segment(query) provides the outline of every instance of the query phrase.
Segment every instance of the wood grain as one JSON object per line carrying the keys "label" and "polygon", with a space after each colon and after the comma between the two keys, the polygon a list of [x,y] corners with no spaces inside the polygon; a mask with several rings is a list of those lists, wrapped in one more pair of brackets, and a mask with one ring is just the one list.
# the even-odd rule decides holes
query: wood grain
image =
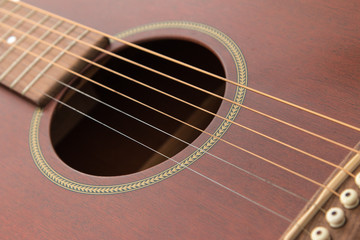
{"label": "wood grain", "polygon": [[[28,0],[28,2],[84,24],[114,34],[140,25],[162,21],[181,20],[204,23],[220,30],[233,39],[241,49],[247,62],[249,86],[359,127],[360,55],[358,50],[360,35],[358,24],[360,20],[358,1],[273,1],[257,0],[224,1],[156,0],[148,1],[84,0],[60,1]],[[279,239],[290,223],[277,216],[189,171],[185,170],[166,180],[143,189],[123,194],[105,195],[82,194],[70,191],[56,185],[43,176],[34,163],[29,150],[29,128],[35,106],[1,86],[0,91],[0,111],[1,115],[0,136],[0,212],[0,235],[14,239]],[[290,219],[294,219],[307,202],[205,155],[191,167],[266,207],[275,211]],[[223,138],[323,183],[334,169],[242,129],[232,126]],[[359,133],[269,100],[251,92],[247,92],[244,104],[353,147],[359,140]],[[339,164],[348,151],[262,117],[242,108],[235,121]],[[139,173],[114,177],[98,177],[77,172],[62,162],[53,150],[49,134],[52,115],[56,104],[51,102],[44,110],[41,120],[39,136],[43,154],[50,166],[63,176],[77,182],[94,185],[106,185],[126,183],[151,176],[174,165],[168,161]],[[318,188],[313,184],[294,176],[249,155],[236,150],[219,141],[210,152],[289,190],[307,199],[311,198]],[[233,61],[225,49],[203,34],[190,31],[165,31],[160,32],[150,32],[128,37],[136,41],[162,36],[186,39],[211,47],[223,63],[227,78],[234,80],[236,75]],[[186,148],[173,158],[181,160],[193,152],[192,148]],[[216,130],[221,121],[215,118],[205,130],[211,132]],[[223,102],[217,114],[223,115],[227,114],[230,104]],[[225,97],[233,98],[234,87],[227,83]],[[201,146],[208,136],[201,135],[192,144]],[[115,44],[112,50],[120,46]]]}

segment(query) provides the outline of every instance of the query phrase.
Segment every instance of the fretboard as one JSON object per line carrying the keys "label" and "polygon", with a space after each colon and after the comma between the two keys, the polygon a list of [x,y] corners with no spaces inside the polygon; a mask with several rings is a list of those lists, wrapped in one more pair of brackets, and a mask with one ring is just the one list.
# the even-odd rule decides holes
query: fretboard
{"label": "fretboard", "polygon": [[99,52],[91,46],[96,46],[102,48],[107,45],[107,40],[102,36],[89,30],[62,20],[55,16],[31,9],[13,1],[3,0],[0,4],[0,83],[4,85],[27,98],[38,105],[43,106],[50,100],[49,95],[53,96],[61,90],[63,85],[58,82],[67,83],[77,75],[73,72],[79,73],[88,63],[84,59],[93,59]]}

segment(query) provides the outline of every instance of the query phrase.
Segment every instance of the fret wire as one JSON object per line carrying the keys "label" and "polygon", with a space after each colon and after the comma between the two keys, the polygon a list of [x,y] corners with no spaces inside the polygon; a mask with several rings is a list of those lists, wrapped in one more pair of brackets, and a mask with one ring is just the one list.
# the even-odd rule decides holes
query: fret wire
{"label": "fret wire", "polygon": [[[11,32],[22,24],[26,18],[30,17],[31,15],[35,13],[35,11],[33,10],[29,12],[28,11],[28,15],[27,13],[26,16],[18,21],[17,22],[17,23],[6,31],[0,38],[1,40],[5,39],[6,35],[7,37]],[[1,61],[11,52],[14,47],[15,43],[9,48],[8,48],[0,58],[0,62]],[[3,79],[4,78],[0,78],[0,83]]]}
{"label": "fret wire", "polygon": [[[0,20],[0,22],[2,22],[11,16],[9,14],[5,14]],[[11,13],[11,14],[15,12],[13,11],[15,11],[21,6],[19,5],[15,5],[15,7],[8,11],[12,12]]]}
{"label": "fret wire", "polygon": [[[32,87],[49,68],[53,66],[56,61],[61,57],[73,46],[77,43],[77,40],[79,40],[85,36],[85,35],[90,31],[86,30],[81,34],[74,40],[65,48],[51,61],[48,64],[31,82],[27,85],[21,93],[23,95]],[[73,27],[77,27],[74,25],[72,25],[71,30],[72,28]],[[63,38],[63,36],[59,36],[62,38]],[[39,55],[39,59],[43,57],[40,57]],[[53,46],[48,46],[51,47]],[[67,34],[66,32],[65,34]]]}
{"label": "fret wire", "polygon": [[[19,76],[11,83],[10,87],[12,88],[22,79],[24,75],[30,71],[33,66],[40,60],[39,56],[44,56],[47,52],[51,50],[53,45],[49,45],[46,50],[43,51],[31,64],[27,66]],[[29,51],[31,50],[37,45],[52,32],[50,30],[54,29],[60,25],[64,21],[57,21],[55,24],[36,41],[35,41],[29,49]],[[62,38],[58,39],[52,44],[57,44]],[[23,53],[24,56],[27,55],[27,51]],[[28,35],[23,35],[26,36]]]}
{"label": "fret wire", "polygon": [[[25,20],[29,17],[31,17],[32,14],[36,13],[35,10],[32,10],[28,12],[25,16],[26,17],[21,18],[17,21],[15,25],[8,29],[8,31],[4,33],[1,37],[1,39],[3,39],[12,31],[21,25],[24,21]],[[12,15],[17,14],[13,12]],[[4,20],[6,20],[5,18]]]}
{"label": "fret wire", "polygon": [[[27,55],[26,52],[23,52],[17,59],[16,61],[12,62],[12,64],[8,67],[7,67],[6,71],[1,74],[0,77],[0,81],[2,81],[5,76],[11,71],[12,71],[14,67],[16,67],[19,62]],[[37,25],[33,25],[29,30],[16,41],[16,43],[9,48],[6,55],[5,56],[9,54],[14,48],[14,45],[17,44],[21,43],[25,38],[26,40],[26,36],[31,33],[38,27]],[[44,16],[39,22],[39,24],[41,24],[46,21],[49,17],[50,16]],[[29,50],[31,50],[38,44],[35,44],[33,43],[29,48]],[[1,62],[4,58],[4,56],[3,55],[0,59]]]}

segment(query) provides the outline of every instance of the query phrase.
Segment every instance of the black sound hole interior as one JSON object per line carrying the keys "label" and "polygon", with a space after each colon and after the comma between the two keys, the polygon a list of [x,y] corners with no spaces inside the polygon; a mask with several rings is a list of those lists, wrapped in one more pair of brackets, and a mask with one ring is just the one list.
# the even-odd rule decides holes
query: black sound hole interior
{"label": "black sound hole interior", "polygon": [[[65,163],[75,169],[84,173],[100,176],[115,176],[135,173],[158,164],[177,154],[188,145],[163,133],[166,132],[189,143],[193,142],[201,132],[160,113],[163,112],[200,129],[205,129],[214,117],[211,115],[149,88],[104,70],[91,67],[84,74],[117,92],[113,92],[82,79],[75,80],[73,86],[85,93],[94,97],[112,106],[107,106],[73,90],[68,89],[61,100],[98,121],[86,117],[61,104],[57,106],[51,122],[51,138],[56,152]],[[108,59],[104,58],[105,66],[118,72],[166,93],[212,112],[216,113],[221,103],[221,100],[190,87],[115,58]],[[204,47],[189,41],[169,39],[148,41],[140,45],[224,77],[224,70],[220,61],[211,51]],[[222,96],[225,90],[224,82],[162,59],[129,47],[120,48],[117,53],[122,56]],[[128,96],[129,98],[119,95],[118,93]],[[155,111],[151,108],[156,109],[160,112]]]}

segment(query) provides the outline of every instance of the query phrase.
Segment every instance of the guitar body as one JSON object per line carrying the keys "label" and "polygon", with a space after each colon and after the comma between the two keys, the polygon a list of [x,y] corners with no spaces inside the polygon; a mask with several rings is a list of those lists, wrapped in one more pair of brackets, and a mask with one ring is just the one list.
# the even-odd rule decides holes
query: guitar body
{"label": "guitar body", "polygon": [[[0,236],[4,239],[279,239],[291,222],[311,198],[319,186],[229,145],[222,141],[217,141],[206,151],[273,183],[272,185],[205,154],[188,166],[193,170],[184,169],[162,180],[136,188],[116,191],[105,189],[103,193],[93,193],[86,190],[86,186],[96,189],[105,186],[121,186],[153,177],[177,164],[169,160],[142,171],[121,176],[96,176],[78,171],[64,163],[55,151],[50,136],[51,123],[57,104],[51,101],[39,114],[36,106],[1,86],[0,91],[0,197]],[[360,126],[360,90],[359,13],[360,7],[357,1],[224,1],[156,0],[152,1],[80,0],[49,1],[43,0],[27,0],[28,3],[112,35],[143,25],[160,22],[183,21],[205,24],[227,35],[240,49],[246,61],[248,86],[355,126]],[[222,134],[222,139],[244,148],[321,183],[326,180],[335,168],[232,124]],[[245,105],[351,147],[355,146],[360,139],[356,131],[251,92],[247,91],[243,101]],[[236,114],[234,121],[334,163],[340,164],[349,151],[275,121],[268,119],[241,107]],[[179,38],[198,43],[210,49],[219,59],[224,67],[226,78],[235,81],[239,70],[227,48],[213,37],[193,29],[177,29],[173,26],[169,28],[147,30],[126,37],[129,41],[138,42],[160,38]],[[41,149],[41,155],[54,172],[42,169],[36,161],[36,143]],[[195,150],[189,146],[171,158],[179,162],[189,157]],[[223,119],[214,118],[204,130],[213,134],[222,125]],[[225,117],[231,109],[231,103],[223,101],[216,113]],[[232,85],[226,82],[224,97],[234,100],[236,88]],[[192,142],[196,146],[201,146],[210,138],[207,134],[201,134]],[[198,172],[240,194],[236,194],[194,172]],[[275,184],[302,197],[297,197],[273,186]],[[113,51],[123,45],[114,43],[108,48]],[[30,137],[33,130],[36,134],[34,146]],[[79,183],[79,190],[72,188],[71,183]],[[40,122],[35,126],[32,121],[37,117]],[[64,177],[58,183],[54,180],[57,176]]]}

